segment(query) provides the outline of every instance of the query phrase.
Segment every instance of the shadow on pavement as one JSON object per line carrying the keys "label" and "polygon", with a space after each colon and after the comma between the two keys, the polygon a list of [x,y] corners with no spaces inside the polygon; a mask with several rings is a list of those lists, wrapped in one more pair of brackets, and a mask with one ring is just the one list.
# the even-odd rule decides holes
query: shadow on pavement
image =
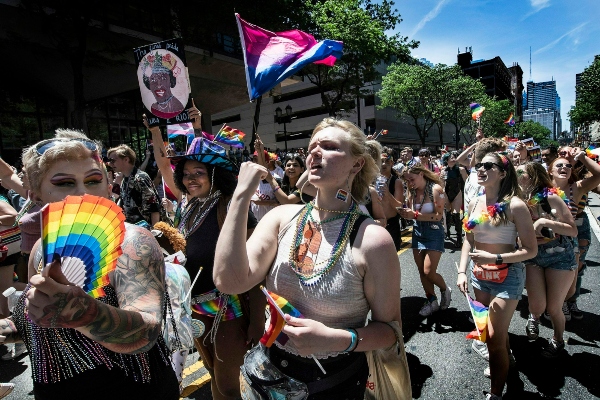
{"label": "shadow on pavement", "polygon": [[433,376],[433,370],[427,365],[421,363],[419,358],[412,354],[407,352],[406,354],[408,363],[411,381],[412,393],[413,398],[421,398],[422,389],[427,379]]}

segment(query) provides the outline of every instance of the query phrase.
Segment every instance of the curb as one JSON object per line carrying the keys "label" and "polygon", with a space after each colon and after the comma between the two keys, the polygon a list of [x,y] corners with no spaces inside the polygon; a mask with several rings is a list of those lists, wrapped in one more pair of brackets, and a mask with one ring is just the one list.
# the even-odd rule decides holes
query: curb
{"label": "curb", "polygon": [[597,240],[600,241],[600,222],[593,214],[591,210],[587,205],[585,208],[586,215],[587,214],[590,221],[590,226],[595,235]]}

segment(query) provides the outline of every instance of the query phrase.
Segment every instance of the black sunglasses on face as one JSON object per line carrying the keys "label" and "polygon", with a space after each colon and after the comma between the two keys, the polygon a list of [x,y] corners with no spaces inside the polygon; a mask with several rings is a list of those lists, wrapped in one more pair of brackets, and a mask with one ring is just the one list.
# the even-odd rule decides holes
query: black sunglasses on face
{"label": "black sunglasses on face", "polygon": [[487,171],[491,169],[495,166],[496,166],[501,170],[503,170],[503,167],[496,163],[490,162],[482,162],[475,164],[475,169],[478,170],[482,167]]}
{"label": "black sunglasses on face", "polygon": [[572,169],[572,164],[566,163],[559,163],[555,164],[556,169],[557,168],[561,168],[566,167],[564,168]]}
{"label": "black sunglasses on face", "polygon": [[36,149],[37,153],[41,156],[49,149],[55,146],[57,143],[75,141],[83,143],[86,148],[92,151],[97,151],[98,148],[96,143],[90,140],[86,139],[82,139],[76,138],[72,139],[60,138],[54,138],[52,139],[44,140],[40,142],[36,145]]}

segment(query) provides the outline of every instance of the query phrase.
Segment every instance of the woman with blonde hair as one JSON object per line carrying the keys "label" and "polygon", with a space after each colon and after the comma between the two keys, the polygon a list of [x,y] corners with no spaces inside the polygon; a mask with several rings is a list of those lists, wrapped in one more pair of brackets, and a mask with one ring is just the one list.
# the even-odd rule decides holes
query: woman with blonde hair
{"label": "woman with blonde hair", "polygon": [[[491,378],[491,391],[485,395],[487,400],[501,400],[508,373],[509,365],[515,359],[511,356],[508,333],[509,325],[525,285],[525,270],[524,261],[534,258],[537,254],[537,248],[531,215],[527,206],[521,198],[516,173],[511,161],[506,156],[495,153],[489,153],[473,166],[477,174],[477,184],[486,189],[469,203],[467,213],[463,221],[463,228],[467,234],[463,244],[457,281],[458,288],[465,295],[468,291],[468,273],[470,277],[476,300],[489,308],[489,316],[487,321],[486,338],[489,355],[489,367],[483,373]],[[516,247],[517,235],[520,240],[520,247]]]}
{"label": "woman with blonde hair", "polygon": [[[444,231],[442,221],[444,213],[445,195],[438,175],[420,164],[415,164],[403,175],[408,187],[407,208],[397,208],[400,216],[413,222],[412,244],[413,256],[418,268],[421,281],[427,300],[419,312],[422,317],[427,317],[440,309],[444,310],[449,307],[451,300],[451,290],[446,284],[443,278],[437,271],[438,264],[444,249]],[[439,287],[441,292],[441,299],[439,303],[435,291],[435,286]]]}
{"label": "woman with blonde hair", "polygon": [[563,334],[565,327],[565,317],[562,309],[564,300],[574,278],[577,265],[571,237],[577,236],[577,229],[573,218],[565,201],[566,197],[562,190],[554,188],[551,179],[543,165],[536,162],[528,162],[519,166],[516,171],[523,196],[529,206],[538,245],[538,253],[536,257],[526,261],[526,284],[530,314],[526,326],[526,334],[530,340],[536,340],[539,335],[539,318],[546,309],[552,320],[554,334],[541,354],[548,358],[555,358],[564,348]]}
{"label": "woman with blonde hair", "polygon": [[[286,314],[283,331],[289,339],[284,344],[277,341],[269,348],[257,347],[252,352],[260,352],[286,375],[313,388],[308,399],[363,399],[368,373],[365,351],[387,348],[397,343],[402,350],[402,336],[395,321],[400,321],[400,267],[393,243],[385,229],[360,213],[358,203],[364,202],[371,183],[378,172],[375,162],[367,151],[364,134],[351,122],[327,118],[317,125],[310,140],[307,162],[309,181],[317,190],[315,200],[305,205],[282,205],[262,218],[248,242],[238,227],[246,223],[247,209],[257,184],[268,172],[265,167],[252,163],[244,163],[241,168],[237,187],[218,242],[215,258],[214,280],[217,287],[224,292],[242,292],[265,280],[266,289],[283,297],[305,317],[297,318]],[[313,355],[325,369],[326,375],[309,356]],[[366,323],[370,311],[372,320]]]}

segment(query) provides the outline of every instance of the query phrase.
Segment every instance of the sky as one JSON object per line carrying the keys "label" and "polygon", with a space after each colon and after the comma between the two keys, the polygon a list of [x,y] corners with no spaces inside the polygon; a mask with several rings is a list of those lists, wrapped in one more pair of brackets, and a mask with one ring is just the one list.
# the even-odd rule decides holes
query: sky
{"label": "sky", "polygon": [[[568,112],[575,103],[575,75],[582,72],[593,60],[595,55],[600,54],[600,24],[596,23],[600,15],[600,0],[470,0],[395,0],[395,6],[403,20],[397,27],[396,31],[409,38],[420,42],[419,47],[411,52],[416,59],[425,58],[435,64],[440,63],[451,65],[456,63],[458,50],[464,52],[466,47],[472,47],[473,60],[490,59],[499,56],[508,68],[516,61],[523,70],[523,86],[528,81],[541,82],[555,80],[561,101],[562,130],[569,130]],[[531,79],[529,73],[531,46]]]}

